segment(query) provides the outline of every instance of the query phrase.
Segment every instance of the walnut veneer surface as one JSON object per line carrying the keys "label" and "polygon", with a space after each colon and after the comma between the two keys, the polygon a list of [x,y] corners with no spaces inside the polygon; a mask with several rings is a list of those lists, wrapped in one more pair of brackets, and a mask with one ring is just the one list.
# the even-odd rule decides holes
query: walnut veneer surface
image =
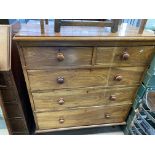
{"label": "walnut veneer surface", "polygon": [[28,25],[23,25],[21,30],[14,38],[18,46],[23,69],[31,103],[36,125],[36,132],[46,132],[50,131],[99,126],[114,125],[120,125],[125,124],[126,118],[130,109],[137,89],[143,77],[144,72],[148,67],[154,52],[155,37],[153,32],[146,31],[142,34],[137,34],[138,30],[137,28],[121,24],[117,33],[110,33],[110,30],[105,28],[91,27],[63,27],[60,33],[54,33],[54,30],[50,24],[45,26],[45,33],[41,35],[40,26],[36,24],[26,24]]}

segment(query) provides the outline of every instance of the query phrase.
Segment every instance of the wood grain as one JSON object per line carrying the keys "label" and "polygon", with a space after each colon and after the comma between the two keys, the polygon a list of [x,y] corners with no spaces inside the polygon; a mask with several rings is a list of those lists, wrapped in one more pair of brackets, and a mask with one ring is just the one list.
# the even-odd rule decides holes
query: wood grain
{"label": "wood grain", "polygon": [[[92,48],[86,47],[24,47],[23,49],[23,53],[25,58],[25,62],[28,69],[45,69],[49,67],[70,66],[76,66],[87,65],[91,65],[92,53]],[[64,56],[64,60],[60,61],[57,58],[58,53],[60,53]]]}
{"label": "wood grain", "polygon": [[[122,105],[124,106],[106,107],[97,107],[81,108],[83,109],[64,111],[52,112],[36,113],[37,118],[38,122],[39,129],[50,129],[68,127],[82,126],[89,125],[105,124],[110,123],[120,123],[124,122],[131,106],[132,105]],[[64,119],[64,123],[60,123],[60,119]],[[108,118],[106,118],[107,115],[111,116]]]}
{"label": "wood grain", "polygon": [[[115,105],[115,103],[120,103],[118,104],[122,105],[128,102],[132,104],[137,90],[138,86],[129,87],[125,86],[126,87],[109,87],[106,89],[105,96],[106,104],[109,105]],[[111,100],[111,96],[115,96],[116,99],[115,100]]]}
{"label": "wood grain", "polygon": [[[96,64],[98,65],[109,66],[107,65],[116,66],[144,66],[149,65],[150,61],[152,57],[155,52],[154,46],[139,46],[135,47],[100,47],[96,48]],[[123,60],[123,54],[126,52],[129,56],[130,57],[126,60]]]}
{"label": "wood grain", "polygon": [[95,58],[95,65],[110,66],[113,64],[113,60],[114,56],[115,47],[98,47],[94,49],[95,53],[94,60]]}
{"label": "wood grain", "polygon": [[[92,88],[88,88],[72,89],[56,90],[39,92],[37,93],[32,93],[36,111],[38,112],[41,111],[48,111],[63,110],[71,108],[87,107],[92,106],[111,105],[115,105],[119,103],[119,105],[128,104],[126,103],[131,104],[132,102],[133,97],[137,88],[138,87],[131,87],[115,88],[117,89],[111,88],[98,87],[94,87]],[[115,95],[116,96],[116,100],[115,101],[111,101],[110,98],[111,95]],[[64,103],[63,104],[59,104],[59,101],[62,97],[64,101]]]}
{"label": "wood grain", "polygon": [[[143,77],[144,72],[145,68],[146,67],[113,67],[115,68],[111,68],[108,84],[110,86],[118,87],[119,85],[121,86],[122,84],[122,86],[139,85]],[[120,81],[115,80],[115,77],[119,75],[122,76],[122,80]]]}
{"label": "wood grain", "polygon": [[40,47],[47,46],[45,47],[52,46],[57,46],[78,47],[91,47],[89,46],[98,47],[104,47],[102,46],[109,47],[120,47],[128,46],[126,47],[133,46],[155,46],[155,37],[143,37],[143,40],[140,36],[139,38],[135,37],[129,37],[128,39],[125,37],[108,37],[109,39],[97,37],[51,37],[46,37],[40,38],[40,42],[36,37],[31,37],[31,39],[30,41],[26,39],[27,37],[26,38],[22,37],[23,41],[17,41],[19,46],[26,47]]}
{"label": "wood grain", "polygon": [[[28,74],[30,82],[30,86],[32,91],[39,90],[53,89],[72,88],[86,87],[101,86],[106,86],[107,84],[109,68],[105,68],[103,69],[80,69],[72,70],[68,69],[64,70],[28,70]],[[57,78],[59,77],[64,77],[64,83],[62,84],[57,83]]]}
{"label": "wood grain", "polygon": [[[47,90],[53,89],[72,88],[88,87],[103,86],[107,86],[107,81],[109,86],[115,86],[122,85],[129,86],[136,85],[140,84],[145,68],[143,67],[116,67],[111,69],[108,81],[108,74],[109,70],[108,68],[94,69],[91,70],[87,69],[65,70],[51,70],[53,71],[48,70],[44,71],[38,70],[29,70],[28,73],[30,81],[30,86],[32,91],[40,90],[44,90],[49,89]],[[64,79],[64,83],[62,84],[57,83],[57,78],[59,77],[63,77]],[[116,81],[115,78],[118,74],[122,76],[122,80],[120,81]]]}

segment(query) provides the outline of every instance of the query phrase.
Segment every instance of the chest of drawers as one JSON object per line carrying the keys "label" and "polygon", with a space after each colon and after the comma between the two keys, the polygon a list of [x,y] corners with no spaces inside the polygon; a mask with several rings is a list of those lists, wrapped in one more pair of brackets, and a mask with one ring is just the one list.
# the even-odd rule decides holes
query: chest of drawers
{"label": "chest of drawers", "polygon": [[58,36],[54,34],[47,36],[38,35],[40,36],[27,35],[26,37],[22,34],[17,34],[14,39],[16,40],[18,46],[23,69],[35,120],[36,126],[36,132],[44,132],[69,129],[113,125],[121,125],[125,124],[126,118],[131,107],[134,96],[140,83],[154,53],[154,37],[120,37],[116,36],[112,37],[100,37]]}

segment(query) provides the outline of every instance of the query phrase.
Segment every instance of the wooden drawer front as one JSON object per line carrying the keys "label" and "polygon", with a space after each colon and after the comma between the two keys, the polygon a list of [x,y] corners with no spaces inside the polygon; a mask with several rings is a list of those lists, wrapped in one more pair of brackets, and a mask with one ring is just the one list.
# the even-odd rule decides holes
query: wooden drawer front
{"label": "wooden drawer front", "polygon": [[111,86],[123,85],[127,86],[140,84],[141,79],[142,79],[145,68],[146,67],[117,67],[115,68],[111,68],[108,84]]}
{"label": "wooden drawer front", "polygon": [[[29,70],[28,73],[30,82],[30,86],[32,91],[37,90],[53,89],[72,88],[84,87],[99,86],[105,86],[107,85],[108,73],[109,69],[107,68],[103,69],[96,69],[92,70],[88,69],[67,70],[61,70],[43,71]],[[58,81],[64,81],[64,83],[58,83]]]}
{"label": "wooden drawer front", "polygon": [[96,47],[98,48],[94,48],[96,49],[94,50],[96,54],[95,55],[96,64],[98,65],[111,66],[112,62],[113,64],[113,59],[114,55],[115,47]]}
{"label": "wooden drawer front", "polygon": [[39,129],[46,129],[70,127],[82,126],[93,125],[105,124],[114,123],[120,123],[124,122],[128,113],[130,109],[130,105],[122,105],[124,106],[106,107],[97,107],[83,108],[74,110],[64,111],[52,112],[36,113]]}
{"label": "wooden drawer front", "polygon": [[32,93],[33,98],[35,106],[36,111],[57,110],[62,110],[68,108],[82,107],[97,106],[105,105],[110,104],[115,104],[123,102],[123,104],[131,104],[132,102],[132,100],[137,88],[133,87],[115,88],[117,89],[111,88],[98,88],[94,87],[94,88],[71,89],[67,90],[68,89],[60,90],[55,90],[48,92]]}
{"label": "wooden drawer front", "polygon": [[106,65],[105,66],[112,64],[110,65],[117,66],[145,66],[149,64],[151,59],[154,52],[154,46],[140,46],[138,47],[100,47],[96,49],[96,64]]}
{"label": "wooden drawer front", "polygon": [[75,66],[84,65],[91,65],[92,53],[92,48],[86,47],[65,47],[61,48],[53,47],[24,47],[23,51],[26,63],[26,66],[30,69],[36,69],[47,68],[53,66],[72,66],[77,65]]}
{"label": "wooden drawer front", "polygon": [[16,97],[14,93],[14,90],[7,88],[9,89],[1,89],[1,91],[3,98],[4,102],[11,102],[16,100]]}

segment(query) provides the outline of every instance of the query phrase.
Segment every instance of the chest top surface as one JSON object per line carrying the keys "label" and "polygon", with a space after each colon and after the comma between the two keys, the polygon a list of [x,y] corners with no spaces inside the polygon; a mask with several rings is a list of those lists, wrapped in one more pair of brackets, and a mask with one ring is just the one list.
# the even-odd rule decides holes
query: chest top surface
{"label": "chest top surface", "polygon": [[60,33],[55,33],[54,30],[54,23],[49,21],[49,25],[45,25],[45,32],[41,33],[40,23],[36,22],[32,23],[31,22],[27,24],[23,24],[21,27],[21,30],[15,35],[14,40],[19,41],[52,41],[50,40],[59,41],[61,40],[66,41],[73,40],[86,41],[84,40],[91,41],[114,41],[112,40],[119,41],[123,40],[130,41],[155,41],[155,35],[153,31],[149,30],[144,30],[143,34],[138,34],[138,28],[127,24],[125,23],[121,24],[118,29],[118,32],[112,34],[110,28],[106,27],[101,27],[81,26],[63,26],[61,29]]}

